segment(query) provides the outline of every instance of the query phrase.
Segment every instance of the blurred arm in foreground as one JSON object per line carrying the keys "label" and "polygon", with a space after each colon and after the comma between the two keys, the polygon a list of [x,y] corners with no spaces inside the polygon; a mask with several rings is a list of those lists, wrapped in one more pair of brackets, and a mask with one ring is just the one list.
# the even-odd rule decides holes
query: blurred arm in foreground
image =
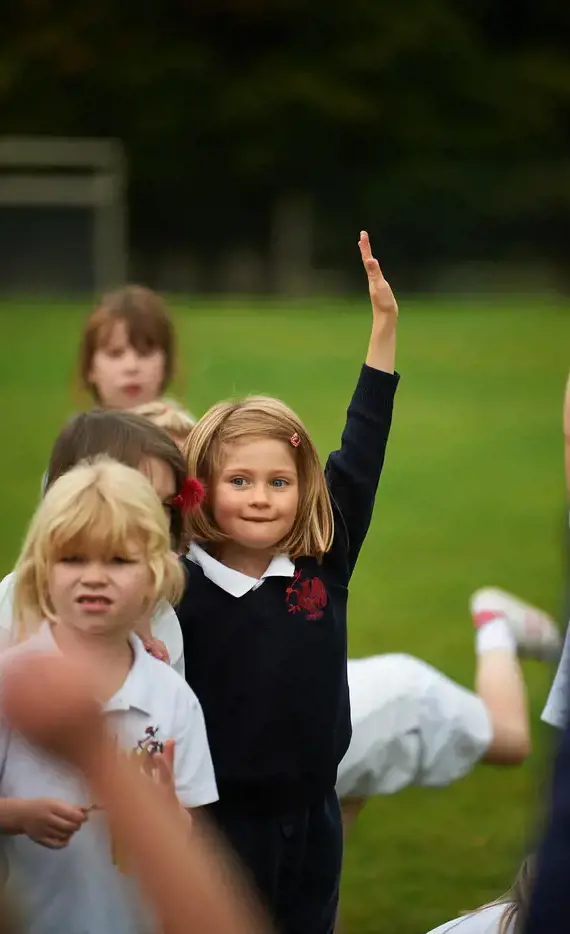
{"label": "blurred arm in foreground", "polygon": [[269,927],[229,858],[199,820],[193,820],[190,835],[186,823],[180,820],[180,810],[135,765],[119,752],[106,732],[100,711],[85,686],[88,680],[81,669],[59,657],[35,656],[10,666],[3,676],[2,703],[5,715],[11,724],[31,742],[58,756],[82,772],[90,784],[96,798],[107,812],[121,847],[146,894],[151,899],[166,934],[269,934]]}

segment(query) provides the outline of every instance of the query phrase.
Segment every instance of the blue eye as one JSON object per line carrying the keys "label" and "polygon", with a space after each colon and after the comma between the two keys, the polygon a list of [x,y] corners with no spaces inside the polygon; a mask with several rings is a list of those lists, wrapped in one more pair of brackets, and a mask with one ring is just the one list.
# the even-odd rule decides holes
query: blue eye
{"label": "blue eye", "polygon": [[237,487],[243,487],[246,483],[246,482],[245,478],[241,477],[235,477],[230,480],[231,484]]}
{"label": "blue eye", "polygon": [[278,478],[272,481],[272,485],[278,488],[282,488],[289,485],[288,481],[282,478]]}

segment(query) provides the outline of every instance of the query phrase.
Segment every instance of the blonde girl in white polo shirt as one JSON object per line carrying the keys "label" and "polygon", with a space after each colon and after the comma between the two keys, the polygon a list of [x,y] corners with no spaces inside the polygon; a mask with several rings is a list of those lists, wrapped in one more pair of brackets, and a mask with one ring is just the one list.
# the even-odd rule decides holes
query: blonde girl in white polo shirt
{"label": "blonde girl in white polo shirt", "polygon": [[[168,740],[174,741],[173,782],[181,808],[189,809],[215,802],[217,791],[201,708],[192,690],[176,672],[147,653],[133,630],[141,615],[160,599],[175,601],[182,587],[182,570],[170,547],[169,522],[149,481],[139,472],[106,458],[71,469],[49,488],[33,519],[15,572],[15,610],[21,644],[2,654],[2,666],[16,664],[21,654],[37,650],[59,653],[93,664],[93,693],[101,703],[109,729],[122,747],[145,763]],[[142,900],[113,862],[113,850],[105,820],[79,776],[2,725],[0,732],[0,826],[11,885],[25,893],[28,934],[49,934],[58,930],[72,934],[139,934],[150,915]]]}
{"label": "blonde girl in white polo shirt", "polygon": [[[82,461],[105,455],[142,472],[151,481],[169,519],[172,547],[177,551],[181,546],[183,513],[177,503],[184,489],[186,477],[186,465],[180,450],[166,432],[144,418],[131,413],[99,410],[74,415],[63,427],[54,443],[45,477],[45,490],[49,488],[59,477]],[[184,677],[184,663],[182,634],[177,617],[170,605],[163,601],[154,613],[149,613],[147,619],[140,621],[137,630],[149,651],[172,665]],[[13,610],[14,574],[10,573],[0,583],[0,650],[13,643],[15,620]]]}

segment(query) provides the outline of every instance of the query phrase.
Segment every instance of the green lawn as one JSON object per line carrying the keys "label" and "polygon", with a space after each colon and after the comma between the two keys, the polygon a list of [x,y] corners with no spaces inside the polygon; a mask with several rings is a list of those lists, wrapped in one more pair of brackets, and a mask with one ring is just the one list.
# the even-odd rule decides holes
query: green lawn
{"label": "green lawn", "polygon": [[[479,585],[496,583],[519,592],[557,614],[561,604],[564,488],[560,423],[562,393],[569,364],[570,316],[562,304],[483,304],[402,302],[399,365],[402,374],[391,441],[374,521],[352,585],[350,647],[353,655],[402,650],[426,659],[468,686],[473,672],[473,639],[467,609],[468,594]],[[348,931],[357,934],[419,934],[463,909],[495,896],[506,886],[536,824],[535,795],[546,761],[538,717],[551,673],[531,663],[526,669],[539,751],[528,767],[510,772],[481,767],[455,787],[438,791],[416,790],[370,803],[348,846],[343,898]],[[367,341],[369,318],[365,303],[328,306],[322,302],[305,307],[193,304],[175,309],[180,332],[182,368],[177,391],[195,414],[219,398],[256,390],[281,396],[298,410],[312,431],[324,456],[336,443]],[[2,416],[0,523],[0,572],[9,571],[39,494],[40,480],[55,433],[66,416],[85,403],[73,388],[76,343],[85,307],[1,306],[0,401]]]}

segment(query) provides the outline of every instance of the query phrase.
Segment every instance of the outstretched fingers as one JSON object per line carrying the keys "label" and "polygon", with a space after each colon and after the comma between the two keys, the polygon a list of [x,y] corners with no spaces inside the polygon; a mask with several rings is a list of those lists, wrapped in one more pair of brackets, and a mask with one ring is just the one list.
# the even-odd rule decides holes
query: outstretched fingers
{"label": "outstretched fingers", "polygon": [[364,267],[370,281],[375,281],[383,279],[383,275],[377,259],[373,257],[369,235],[365,230],[360,232],[359,246]]}

